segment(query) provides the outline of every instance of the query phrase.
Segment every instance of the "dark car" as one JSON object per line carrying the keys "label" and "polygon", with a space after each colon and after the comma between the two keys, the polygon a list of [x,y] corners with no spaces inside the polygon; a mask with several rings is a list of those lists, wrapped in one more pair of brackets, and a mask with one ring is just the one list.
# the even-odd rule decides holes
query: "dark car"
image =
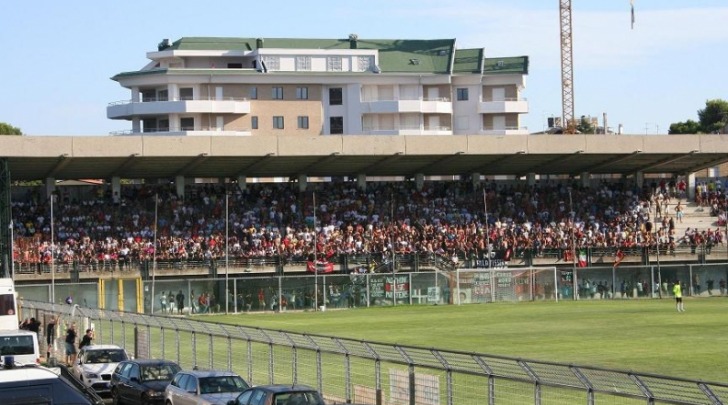
{"label": "dark car", "polygon": [[147,405],[164,403],[164,392],[166,387],[181,369],[179,365],[171,361],[159,359],[141,359],[124,361],[118,364],[111,377],[111,393],[115,404],[136,404]]}
{"label": "dark car", "polygon": [[242,392],[235,400],[228,402],[228,405],[326,405],[320,393],[314,388],[304,385],[289,385],[277,384],[275,385],[263,385],[250,388]]}
{"label": "dark car", "polygon": [[32,365],[24,366],[7,366],[3,364],[0,368],[0,399],[3,404],[66,404],[89,405],[103,405],[104,401],[96,393],[81,382],[64,366],[53,368]]}

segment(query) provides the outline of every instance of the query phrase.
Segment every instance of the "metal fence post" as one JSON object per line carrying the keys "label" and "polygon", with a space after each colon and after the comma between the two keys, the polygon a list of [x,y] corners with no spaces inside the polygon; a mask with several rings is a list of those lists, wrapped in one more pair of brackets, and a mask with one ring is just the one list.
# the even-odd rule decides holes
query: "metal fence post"
{"label": "metal fence post", "polygon": [[110,340],[110,344],[114,344],[114,324],[113,320],[110,320],[110,336],[111,336]]}
{"label": "metal fence post", "polygon": [[228,336],[227,339],[227,369],[228,371],[232,371],[232,340],[230,336]]}
{"label": "metal fence post", "polygon": [[208,362],[209,368],[214,369],[213,348],[213,335],[209,333],[208,338]]}
{"label": "metal fence post", "polygon": [[191,334],[192,352],[192,363],[193,367],[197,367],[197,359],[196,338],[196,332],[192,330]]}
{"label": "metal fence post", "polygon": [[247,361],[248,380],[252,385],[253,383],[253,359],[252,346],[252,342],[250,338],[248,338],[247,341],[247,353],[248,363]]}
{"label": "metal fence post", "polygon": [[[165,349],[165,329],[164,327],[160,327],[160,335],[161,343],[160,341],[161,351],[161,356],[162,358],[166,358]],[[179,363],[179,358],[178,361]]]}
{"label": "metal fence post", "polygon": [[322,365],[322,354],[320,349],[317,349],[316,353],[317,357],[316,362],[317,362],[316,366],[317,384],[317,388],[319,392],[323,392],[323,386]]}

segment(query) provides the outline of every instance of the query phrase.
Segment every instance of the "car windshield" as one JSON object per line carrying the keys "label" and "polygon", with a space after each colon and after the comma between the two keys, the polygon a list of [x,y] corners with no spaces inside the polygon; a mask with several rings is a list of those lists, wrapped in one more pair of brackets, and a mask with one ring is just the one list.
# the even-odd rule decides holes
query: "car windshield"
{"label": "car windshield", "polygon": [[226,392],[239,392],[244,390],[250,386],[239,376],[213,376],[211,377],[205,377],[200,379],[200,388],[201,394],[219,393]]}
{"label": "car windshield", "polygon": [[120,362],[127,359],[126,353],[120,349],[110,349],[106,350],[97,350],[87,351],[85,363],[89,364],[100,363],[115,363]]}
{"label": "car windshield", "polygon": [[175,364],[159,364],[155,365],[150,365],[142,367],[142,381],[171,381],[175,374],[180,371],[180,367]]}
{"label": "car windshield", "polygon": [[273,405],[323,405],[324,403],[320,395],[317,391],[302,391],[300,392],[290,392],[275,394],[273,401]]}

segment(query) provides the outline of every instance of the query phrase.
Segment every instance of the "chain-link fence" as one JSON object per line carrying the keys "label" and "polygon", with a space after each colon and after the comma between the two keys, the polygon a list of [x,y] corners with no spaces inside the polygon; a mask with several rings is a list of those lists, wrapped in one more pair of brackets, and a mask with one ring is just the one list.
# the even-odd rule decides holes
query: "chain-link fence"
{"label": "chain-link fence", "polygon": [[728,402],[728,384],[715,383],[583,366],[534,361],[475,353],[441,350],[278,331],[197,321],[184,317],[163,317],[25,300],[22,304],[23,313],[43,320],[52,316],[96,329],[96,343],[117,344],[138,358],[163,358],[175,360],[184,368],[226,369],[237,372],[252,384],[301,383],[317,387],[331,404],[344,403],[384,405],[556,404],[722,404]]}

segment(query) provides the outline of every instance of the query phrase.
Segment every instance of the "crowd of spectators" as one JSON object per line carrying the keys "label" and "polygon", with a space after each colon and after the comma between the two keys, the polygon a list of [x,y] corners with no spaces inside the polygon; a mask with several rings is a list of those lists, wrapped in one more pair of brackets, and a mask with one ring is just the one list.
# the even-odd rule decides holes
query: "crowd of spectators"
{"label": "crowd of spectators", "polygon": [[[505,260],[526,249],[538,256],[548,251],[588,248],[615,248],[630,252],[659,244],[666,252],[681,244],[692,246],[724,244],[724,235],[720,228],[688,229],[681,236],[676,229],[681,220],[674,211],[679,197],[685,197],[684,181],[652,182],[640,189],[623,182],[604,181],[596,187],[584,188],[577,182],[539,181],[532,187],[523,183],[487,181],[475,188],[470,181],[426,181],[419,190],[414,181],[370,182],[361,190],[355,182],[310,183],[306,192],[298,192],[298,183],[253,183],[243,188],[214,184],[187,185],[184,197],[177,197],[174,186],[123,185],[120,195],[112,195],[108,186],[83,186],[81,191],[58,187],[53,202],[40,196],[41,188],[30,188],[12,201],[14,260],[20,265],[49,263],[54,255],[57,263],[77,263],[102,269],[121,268],[146,260],[169,261],[207,261],[223,258],[228,251],[230,260],[278,257],[286,261],[311,260],[314,254],[326,258],[341,254],[367,254],[378,255],[424,253],[446,257],[479,257],[491,250]],[[718,182],[696,186],[696,202],[725,222],[726,202],[725,188]]]}

